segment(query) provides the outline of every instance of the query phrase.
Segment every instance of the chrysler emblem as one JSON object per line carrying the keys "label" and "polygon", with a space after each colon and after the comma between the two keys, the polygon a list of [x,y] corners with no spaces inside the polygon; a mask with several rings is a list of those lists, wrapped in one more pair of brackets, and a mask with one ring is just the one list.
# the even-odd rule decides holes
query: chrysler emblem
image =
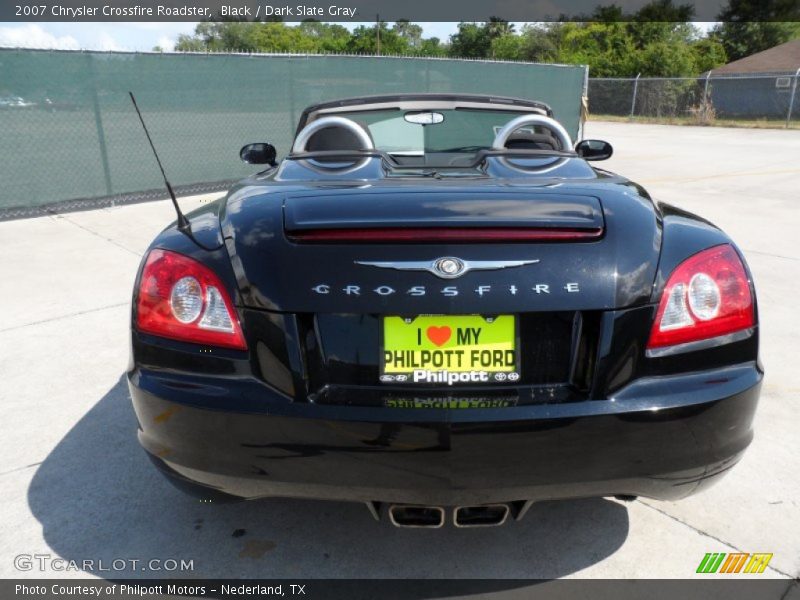
{"label": "chrysler emblem", "polygon": [[469,261],[454,257],[441,257],[431,261],[393,261],[387,262],[355,261],[356,264],[381,268],[414,271],[427,271],[442,279],[455,279],[470,271],[477,270],[496,270],[538,263],[540,259],[524,260],[503,260]]}
{"label": "chrysler emblem", "polygon": [[455,278],[461,275],[465,268],[464,262],[458,258],[452,257],[438,258],[434,263],[433,268],[438,276],[444,278]]}

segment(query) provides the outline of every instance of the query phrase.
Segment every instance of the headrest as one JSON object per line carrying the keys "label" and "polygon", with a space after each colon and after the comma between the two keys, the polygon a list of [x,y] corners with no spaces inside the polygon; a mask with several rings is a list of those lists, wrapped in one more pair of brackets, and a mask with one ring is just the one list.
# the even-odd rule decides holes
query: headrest
{"label": "headrest", "polygon": [[[313,134],[308,141],[306,147],[306,152],[341,150],[358,150],[362,148],[356,135],[350,130],[343,127],[335,126],[331,126],[322,129]],[[360,124],[369,133],[368,128],[361,123]]]}
{"label": "headrest", "polygon": [[508,149],[533,149],[556,150],[560,149],[559,144],[555,137],[547,133],[533,133],[521,131],[517,131],[510,136],[505,145]]}

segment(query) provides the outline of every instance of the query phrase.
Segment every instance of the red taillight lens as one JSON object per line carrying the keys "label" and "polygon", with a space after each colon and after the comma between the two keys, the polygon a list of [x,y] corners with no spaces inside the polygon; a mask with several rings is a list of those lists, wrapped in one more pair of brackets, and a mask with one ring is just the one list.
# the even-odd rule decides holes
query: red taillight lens
{"label": "red taillight lens", "polygon": [[519,228],[515,227],[475,228],[431,227],[429,228],[375,228],[353,229],[321,229],[293,231],[288,233],[290,239],[297,242],[316,243],[334,243],[338,242],[357,243],[438,243],[458,242],[471,243],[487,242],[491,243],[514,242],[589,241],[601,238],[603,234],[603,228],[580,229],[572,228]]}
{"label": "red taillight lens", "polygon": [[142,273],[138,294],[136,326],[139,331],[173,339],[207,345],[219,346],[244,350],[247,348],[235,310],[222,282],[212,270],[200,263],[181,254],[161,249],[154,249],[149,253]]}
{"label": "red taillight lens", "polygon": [[743,264],[732,246],[724,244],[700,252],[681,263],[670,276],[662,295],[647,347],[649,349],[676,345],[725,335],[753,327],[755,322],[753,300],[748,279]]}

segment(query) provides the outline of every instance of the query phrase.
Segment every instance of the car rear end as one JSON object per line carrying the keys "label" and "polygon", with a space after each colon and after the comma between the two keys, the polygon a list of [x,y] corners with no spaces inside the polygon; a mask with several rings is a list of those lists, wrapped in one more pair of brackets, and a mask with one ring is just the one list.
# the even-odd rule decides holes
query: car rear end
{"label": "car rear end", "polygon": [[[449,508],[459,525],[497,524],[535,500],[614,495],[676,499],[700,490],[734,465],[752,439],[752,422],[761,379],[754,291],[741,257],[721,231],[683,215],[660,214],[648,200],[617,184],[525,191],[486,187],[342,189],[235,192],[207,222],[205,249],[173,231],[156,240],[141,271],[134,300],[130,385],[144,449],[172,482],[206,497],[250,499],[279,496],[389,504],[395,524],[438,526]],[[440,259],[460,260],[462,273],[450,277]]]}

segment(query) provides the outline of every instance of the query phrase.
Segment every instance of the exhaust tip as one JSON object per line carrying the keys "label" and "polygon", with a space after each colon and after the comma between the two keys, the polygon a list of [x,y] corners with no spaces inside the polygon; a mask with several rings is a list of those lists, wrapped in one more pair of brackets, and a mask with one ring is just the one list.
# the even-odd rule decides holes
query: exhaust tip
{"label": "exhaust tip", "polygon": [[627,502],[632,502],[636,500],[637,500],[638,496],[634,495],[622,494],[618,495],[615,495],[614,498],[620,501]]}
{"label": "exhaust tip", "polygon": [[391,505],[388,512],[391,523],[397,527],[420,528],[440,528],[444,525],[445,519],[445,512],[443,508],[434,506],[396,505]]}
{"label": "exhaust tip", "polygon": [[509,506],[506,504],[491,504],[493,505],[467,506],[456,507],[453,516],[455,526],[460,528],[477,527],[489,527],[502,525],[506,520],[509,514]]}

